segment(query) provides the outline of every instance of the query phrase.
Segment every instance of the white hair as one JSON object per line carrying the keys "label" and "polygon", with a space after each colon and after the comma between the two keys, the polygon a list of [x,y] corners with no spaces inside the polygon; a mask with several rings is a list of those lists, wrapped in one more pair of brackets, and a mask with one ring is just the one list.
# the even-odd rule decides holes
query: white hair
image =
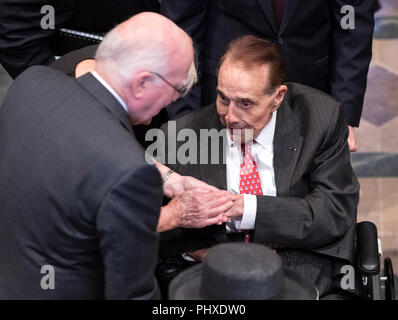
{"label": "white hair", "polygon": [[[169,73],[169,65],[170,51],[161,41],[154,39],[150,40],[144,39],[127,40],[119,33],[117,29],[113,29],[106,35],[97,50],[95,57],[98,67],[103,68],[108,75],[112,76],[116,76],[121,80],[123,84],[127,84],[138,70],[145,70],[163,75]],[[194,61],[190,67],[187,79],[184,82],[182,88],[185,94],[190,91],[192,87],[198,80],[197,69]],[[162,81],[158,77],[154,77],[155,84],[161,85]]]}
{"label": "white hair", "polygon": [[124,84],[130,81],[136,72],[140,70],[146,70],[162,74],[166,74],[168,70],[169,51],[158,41],[138,40],[127,40],[119,33],[117,29],[113,29],[105,36],[98,48],[95,56],[98,66],[105,69],[108,74],[118,76]]}
{"label": "white hair", "polygon": [[189,71],[187,79],[184,81],[183,86],[184,95],[186,95],[196,83],[198,81],[198,77],[195,61],[191,64]]}

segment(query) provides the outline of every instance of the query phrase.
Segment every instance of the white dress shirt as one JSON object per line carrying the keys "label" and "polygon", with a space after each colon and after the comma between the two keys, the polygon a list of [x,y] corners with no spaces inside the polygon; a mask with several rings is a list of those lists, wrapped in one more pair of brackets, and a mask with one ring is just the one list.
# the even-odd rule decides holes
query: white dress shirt
{"label": "white dress shirt", "polygon": [[[276,188],[274,175],[273,154],[273,144],[277,111],[275,111],[270,121],[262,130],[254,141],[252,148],[253,156],[259,171],[259,173],[263,195],[276,196]],[[226,160],[226,166],[227,188],[230,192],[240,194],[240,167],[242,156],[241,146],[234,142],[230,137],[228,132],[227,137]],[[231,219],[226,223],[227,232],[238,232],[244,229],[254,229],[257,210],[257,200],[256,195],[252,195],[244,194],[244,210],[242,219]]]}
{"label": "white dress shirt", "polygon": [[124,110],[129,114],[127,105],[114,89],[97,73],[94,71],[92,71],[91,74],[107,89],[116,99],[122,106]]}

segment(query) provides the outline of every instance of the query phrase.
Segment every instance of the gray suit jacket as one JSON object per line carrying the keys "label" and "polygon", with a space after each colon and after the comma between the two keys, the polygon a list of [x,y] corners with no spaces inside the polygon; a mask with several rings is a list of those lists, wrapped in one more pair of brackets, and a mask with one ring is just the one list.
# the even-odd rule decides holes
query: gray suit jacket
{"label": "gray suit jacket", "polygon": [[[145,162],[143,150],[134,138],[127,114],[115,98],[90,74],[74,79],[50,68],[40,66],[30,68],[13,82],[0,111],[0,299],[145,299],[158,296],[157,286],[153,274],[157,259],[158,237],[156,229],[162,198],[162,189],[158,170]],[[54,289],[42,289],[51,274],[40,270],[47,265],[54,267]]]}
{"label": "gray suit jacket", "polygon": [[[277,196],[257,196],[257,213],[254,234],[254,241],[269,244],[275,247],[305,249],[318,253],[353,261],[353,252],[357,205],[359,192],[359,184],[350,163],[350,154],[346,140],[348,131],[341,106],[328,95],[315,89],[294,83],[289,83],[287,93],[282,104],[278,110],[274,140],[274,167]],[[192,250],[226,241],[225,226],[211,226],[200,230],[184,229],[180,235],[179,251]],[[178,164],[169,166],[181,174],[193,176],[219,188],[226,189],[226,166],[222,162],[218,164]],[[214,104],[177,119],[177,131],[183,128],[191,128],[199,135],[199,130],[213,128],[220,130],[222,126]],[[210,155],[210,144],[198,141],[198,151],[207,147]],[[180,146],[185,142],[177,142],[177,151]],[[168,131],[165,125],[166,138],[168,142]]]}

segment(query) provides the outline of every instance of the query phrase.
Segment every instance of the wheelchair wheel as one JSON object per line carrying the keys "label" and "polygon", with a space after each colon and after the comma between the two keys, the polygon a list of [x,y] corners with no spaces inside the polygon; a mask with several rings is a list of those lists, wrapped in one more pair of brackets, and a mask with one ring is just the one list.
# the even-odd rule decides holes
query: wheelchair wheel
{"label": "wheelchair wheel", "polygon": [[390,258],[385,258],[384,261],[384,272],[386,279],[386,295],[385,293],[386,300],[395,300],[395,291],[394,276],[392,262]]}

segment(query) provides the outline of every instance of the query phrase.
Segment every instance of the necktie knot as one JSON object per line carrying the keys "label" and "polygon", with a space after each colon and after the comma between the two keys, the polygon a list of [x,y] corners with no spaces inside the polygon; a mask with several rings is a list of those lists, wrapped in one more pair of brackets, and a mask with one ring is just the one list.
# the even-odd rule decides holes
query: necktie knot
{"label": "necktie knot", "polygon": [[241,144],[242,153],[243,159],[246,156],[250,156],[251,158],[252,154],[252,144]]}

